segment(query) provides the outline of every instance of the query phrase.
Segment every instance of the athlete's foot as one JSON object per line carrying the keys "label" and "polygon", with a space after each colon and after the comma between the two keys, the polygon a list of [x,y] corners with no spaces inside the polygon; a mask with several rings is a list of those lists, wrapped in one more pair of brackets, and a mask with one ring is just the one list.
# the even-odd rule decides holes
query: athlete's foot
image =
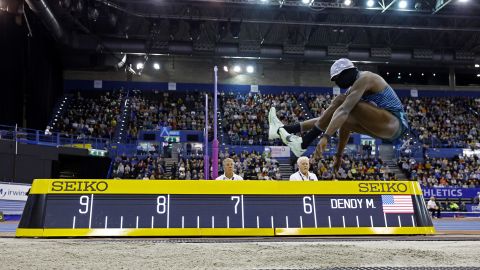
{"label": "athlete's foot", "polygon": [[299,136],[288,133],[284,128],[279,128],[279,133],[280,137],[285,145],[289,146],[291,151],[296,155],[294,156],[300,157],[305,153],[306,149],[302,149],[301,145],[303,141],[303,139]]}
{"label": "athlete's foot", "polygon": [[279,129],[285,125],[277,118],[276,111],[275,107],[271,107],[268,114],[269,126],[269,135],[268,139],[271,140],[272,140],[280,138],[280,137],[278,133]]}

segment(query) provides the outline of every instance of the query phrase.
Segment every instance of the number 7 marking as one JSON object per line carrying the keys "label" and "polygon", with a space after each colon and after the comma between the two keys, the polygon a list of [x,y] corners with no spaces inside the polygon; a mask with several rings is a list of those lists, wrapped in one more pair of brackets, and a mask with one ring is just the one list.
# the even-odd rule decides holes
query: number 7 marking
{"label": "number 7 marking", "polygon": [[240,196],[231,196],[231,200],[235,200],[234,213],[237,214],[238,212],[238,206],[240,202]]}

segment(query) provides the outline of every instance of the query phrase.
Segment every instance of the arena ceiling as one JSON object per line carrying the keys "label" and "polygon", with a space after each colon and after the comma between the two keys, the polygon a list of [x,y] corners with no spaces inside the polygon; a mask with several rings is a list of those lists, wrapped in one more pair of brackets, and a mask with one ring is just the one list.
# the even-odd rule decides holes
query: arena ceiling
{"label": "arena ceiling", "polygon": [[351,0],[351,5],[346,5],[344,0],[193,0],[189,1],[157,0],[26,0],[29,6],[39,15],[55,37],[69,47],[80,51],[122,53],[213,56],[224,57],[246,57],[329,60],[344,56],[366,61],[414,63],[420,61],[443,63],[451,65],[468,65],[480,61],[480,2],[476,0],[405,0],[408,6],[400,8],[401,0],[375,0],[372,7],[367,6],[368,0]]}

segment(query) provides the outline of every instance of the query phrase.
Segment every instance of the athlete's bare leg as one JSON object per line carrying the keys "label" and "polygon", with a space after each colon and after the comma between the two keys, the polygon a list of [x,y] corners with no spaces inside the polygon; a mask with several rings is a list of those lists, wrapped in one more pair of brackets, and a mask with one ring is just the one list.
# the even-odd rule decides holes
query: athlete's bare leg
{"label": "athlete's bare leg", "polygon": [[[367,135],[378,138],[389,139],[397,132],[400,127],[400,121],[392,114],[385,110],[363,101],[360,101],[353,109],[350,113],[349,116],[343,126],[350,131]],[[333,100],[331,105],[327,109],[320,117],[308,120],[300,123],[302,131],[307,131],[316,126],[323,130],[327,128],[335,111],[344,101],[346,97],[345,95],[339,95]]]}

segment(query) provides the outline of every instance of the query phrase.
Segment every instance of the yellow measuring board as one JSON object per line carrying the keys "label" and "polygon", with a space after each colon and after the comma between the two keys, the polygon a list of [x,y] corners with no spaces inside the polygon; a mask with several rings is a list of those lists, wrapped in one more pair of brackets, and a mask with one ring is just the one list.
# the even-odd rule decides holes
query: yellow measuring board
{"label": "yellow measuring board", "polygon": [[127,236],[273,236],[296,235],[408,235],[435,233],[430,216],[425,207],[420,187],[417,182],[403,181],[334,181],[302,182],[272,181],[229,181],[127,180],[83,179],[74,180],[52,179],[37,179],[33,183],[16,237]]}

